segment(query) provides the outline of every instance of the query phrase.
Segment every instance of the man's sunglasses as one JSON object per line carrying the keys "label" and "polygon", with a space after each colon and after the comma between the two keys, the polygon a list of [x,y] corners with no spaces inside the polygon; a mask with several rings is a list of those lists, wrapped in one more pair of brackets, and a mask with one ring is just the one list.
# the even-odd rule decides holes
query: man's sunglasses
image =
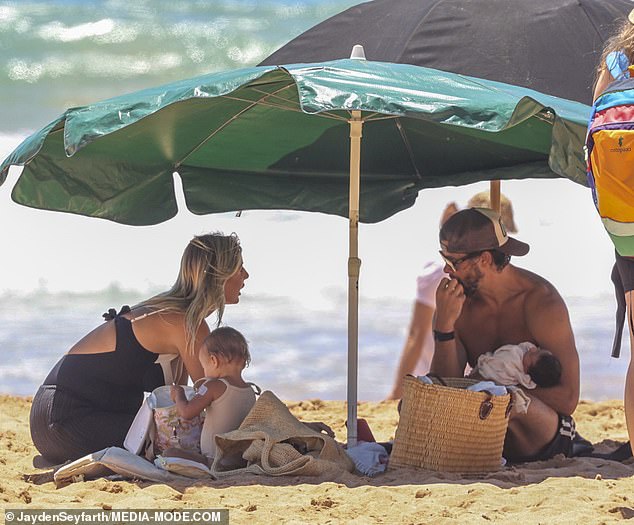
{"label": "man's sunglasses", "polygon": [[462,257],[456,259],[450,257],[446,255],[440,250],[439,253],[444,262],[449,266],[452,271],[456,272],[458,265],[467,260],[477,257],[483,253],[482,251],[473,252],[466,255]]}

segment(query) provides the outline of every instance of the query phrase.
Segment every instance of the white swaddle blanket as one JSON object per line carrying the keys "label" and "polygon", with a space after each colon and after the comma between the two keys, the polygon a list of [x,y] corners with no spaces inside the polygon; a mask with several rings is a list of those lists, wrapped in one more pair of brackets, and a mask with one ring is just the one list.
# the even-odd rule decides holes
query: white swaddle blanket
{"label": "white swaddle blanket", "polygon": [[530,349],[535,347],[534,343],[524,342],[517,345],[504,345],[493,352],[488,352],[479,356],[477,362],[474,372],[478,374],[483,378],[492,380],[501,385],[521,385],[529,389],[534,389],[536,385],[529,375],[524,371],[523,362],[523,357]]}

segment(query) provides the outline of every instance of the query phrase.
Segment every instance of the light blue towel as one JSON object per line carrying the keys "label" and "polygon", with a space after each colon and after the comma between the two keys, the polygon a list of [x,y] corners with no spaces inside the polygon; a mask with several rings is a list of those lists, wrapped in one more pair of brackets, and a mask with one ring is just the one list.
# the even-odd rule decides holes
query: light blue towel
{"label": "light blue towel", "polygon": [[476,392],[483,391],[487,391],[493,395],[498,396],[502,396],[507,395],[508,392],[506,388],[491,381],[482,381],[468,387],[467,390],[476,391]]}
{"label": "light blue towel", "polygon": [[346,451],[348,455],[353,461],[357,470],[361,473],[368,476],[373,476],[386,470],[388,455],[386,449],[380,444],[373,442],[360,442],[357,446],[348,448]]}

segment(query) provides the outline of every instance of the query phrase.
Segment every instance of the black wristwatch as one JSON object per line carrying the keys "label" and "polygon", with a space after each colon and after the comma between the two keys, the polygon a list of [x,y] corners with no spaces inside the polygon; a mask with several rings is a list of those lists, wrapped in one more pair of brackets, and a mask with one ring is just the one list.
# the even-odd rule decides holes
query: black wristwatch
{"label": "black wristwatch", "polygon": [[450,341],[455,339],[455,333],[454,331],[448,332],[442,332],[437,330],[433,330],[434,341],[443,342]]}

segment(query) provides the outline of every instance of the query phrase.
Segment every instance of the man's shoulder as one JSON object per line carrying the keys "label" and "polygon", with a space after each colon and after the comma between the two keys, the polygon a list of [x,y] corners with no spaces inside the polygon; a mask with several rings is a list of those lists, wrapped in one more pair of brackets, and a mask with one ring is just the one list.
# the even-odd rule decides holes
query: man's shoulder
{"label": "man's shoulder", "polygon": [[525,291],[528,297],[550,297],[562,300],[561,296],[554,285],[549,281],[540,275],[526,269],[517,267],[513,268],[517,272],[518,280]]}
{"label": "man's shoulder", "polygon": [[564,300],[552,283],[543,277],[526,269],[516,268],[520,280],[524,290],[524,310],[527,317],[531,317],[559,313],[563,314],[568,311]]}

